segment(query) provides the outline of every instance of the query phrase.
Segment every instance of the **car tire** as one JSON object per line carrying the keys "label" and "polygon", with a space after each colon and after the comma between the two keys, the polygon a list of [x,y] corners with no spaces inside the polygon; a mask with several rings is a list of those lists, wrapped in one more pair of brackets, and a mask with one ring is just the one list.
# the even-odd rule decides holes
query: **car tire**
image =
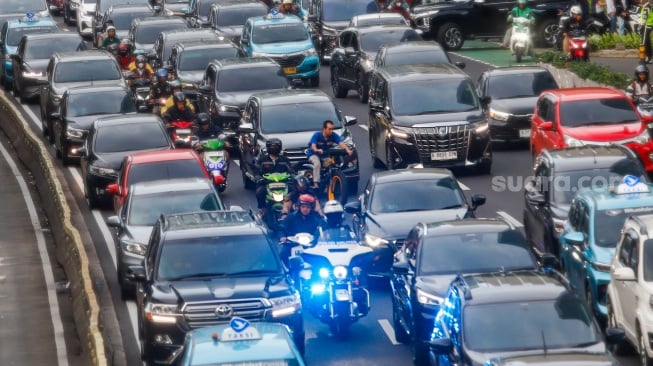
{"label": "car tire", "polygon": [[55,155],[56,157],[61,159],[62,157],[63,148],[62,143],[62,137],[60,133],[58,136],[55,136],[55,144],[54,142]]}
{"label": "car tire", "polygon": [[348,89],[342,87],[337,76],[337,70],[334,66],[331,69],[331,84],[333,92],[335,98],[343,98],[347,97]]}
{"label": "car tire", "polygon": [[479,165],[477,168],[477,172],[482,175],[487,175],[491,173],[492,164],[492,160],[487,160],[483,162],[479,164]]}
{"label": "car tire", "polygon": [[589,283],[585,283],[585,297],[586,303],[589,309],[590,309],[591,315],[595,317],[596,319],[596,312],[594,306],[594,300]]}
{"label": "car tire", "polygon": [[50,145],[54,144],[55,140],[53,124],[51,119],[47,117],[45,118],[47,118],[46,125],[47,123],[49,133],[48,134],[48,141]]}
{"label": "car tire", "polygon": [[368,132],[369,141],[370,153],[372,160],[373,164],[373,168],[378,169],[382,169],[385,167],[382,161],[376,157],[376,147],[374,143],[372,138],[372,134]]}
{"label": "car tire", "polygon": [[414,336],[411,344],[413,361],[414,365],[418,365],[420,366],[429,364],[429,350],[427,346],[422,342],[415,337]]}
{"label": "car tire", "polygon": [[395,170],[396,168],[394,161],[394,154],[390,148],[388,143],[386,143],[385,154],[385,165],[388,171],[389,170]]}
{"label": "car tire", "polygon": [[399,317],[395,308],[394,301],[393,302],[393,324],[394,334],[396,341],[400,343],[405,344],[410,342],[410,335],[405,331],[403,327],[400,323],[399,321]]}
{"label": "car tire", "polygon": [[357,83],[357,90],[359,102],[364,104],[368,102],[369,93],[369,89],[367,85],[363,82],[364,78],[364,74],[363,71],[359,71]]}
{"label": "car tire", "polygon": [[[613,306],[612,306],[610,297],[608,296],[606,303],[607,311],[607,321],[606,328],[618,328],[617,324]],[[622,355],[626,354],[626,344],[624,340],[616,343],[610,346],[611,352],[616,355]]]}
{"label": "car tire", "polygon": [[450,22],[446,23],[439,28],[437,32],[437,40],[446,50],[450,51],[454,51],[458,50],[463,47],[464,41],[464,36],[462,31],[458,23]]}
{"label": "car tire", "polygon": [[70,165],[72,161],[68,153],[68,146],[67,148],[65,141],[61,135],[60,140],[60,150],[62,165],[65,167]]}
{"label": "car tire", "polygon": [[69,25],[71,25],[70,11],[69,6],[64,5],[63,14],[63,18],[64,24]]}
{"label": "car tire", "polygon": [[93,189],[89,191],[88,183],[86,182],[85,181],[84,187],[84,191],[87,203],[90,210],[94,209],[98,207],[98,199]]}
{"label": "car tire", "polygon": [[540,47],[552,47],[556,45],[556,35],[558,31],[559,26],[559,22],[557,18],[553,18],[544,21],[539,27],[537,39]]}

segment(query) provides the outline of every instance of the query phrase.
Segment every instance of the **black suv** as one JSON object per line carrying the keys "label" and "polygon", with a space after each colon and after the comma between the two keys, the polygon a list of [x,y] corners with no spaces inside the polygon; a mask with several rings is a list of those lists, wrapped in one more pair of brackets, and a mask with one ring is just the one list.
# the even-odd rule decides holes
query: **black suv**
{"label": "black suv", "polygon": [[263,16],[268,13],[269,9],[264,3],[258,0],[223,0],[211,6],[208,16],[208,21],[211,27],[232,40],[237,43],[239,42],[243,27],[247,19],[251,17]]}
{"label": "black suv", "polygon": [[299,351],[303,354],[305,335],[302,314],[301,301],[290,276],[281,262],[275,245],[269,241],[262,225],[254,220],[251,212],[235,211],[213,211],[161,216],[154,226],[142,266],[129,266],[128,276],[137,282],[137,302],[139,331],[143,360],[150,363],[167,361],[172,363],[181,350],[186,332],[196,328],[228,322],[234,315],[252,321],[267,321],[283,323],[290,328]]}
{"label": "black suv", "polygon": [[428,358],[428,349],[425,342],[431,338],[434,317],[444,303],[444,298],[450,283],[459,273],[476,273],[500,270],[535,269],[539,266],[530,252],[526,241],[520,231],[509,223],[500,219],[466,219],[436,223],[417,224],[409,233],[402,247],[395,256],[397,260],[393,266],[391,280],[393,312],[393,325],[396,340],[403,343],[412,342],[414,362],[422,366]]}
{"label": "black suv", "polygon": [[141,49],[146,51],[151,59],[154,55],[154,44],[159,33],[176,29],[187,29],[189,28],[183,18],[172,16],[168,17],[160,16],[151,16],[153,17],[140,18],[134,19],[129,30],[128,37],[136,49]]}
{"label": "black suv", "polygon": [[178,43],[189,42],[209,42],[220,41],[224,39],[224,37],[218,34],[215,30],[209,29],[176,29],[159,33],[154,43],[154,57],[151,63],[158,68],[159,67],[166,66],[172,51],[173,46]]}
{"label": "black suv", "polygon": [[116,36],[121,39],[127,36],[133,19],[151,16],[155,15],[154,9],[148,4],[118,4],[112,6],[106,10],[96,25],[96,27],[93,31],[93,44],[99,46],[101,41],[101,37],[106,35],[106,29],[109,25],[116,27]]}
{"label": "black suv", "polygon": [[567,218],[571,202],[576,192],[582,188],[588,188],[597,184],[614,184],[621,181],[622,176],[630,174],[638,177],[644,182],[650,182],[636,154],[628,148],[621,145],[610,146],[586,146],[549,151],[545,150],[535,159],[533,171],[535,178],[525,183],[524,193],[525,205],[523,221],[526,236],[536,256],[541,257],[545,252],[559,256],[559,236],[562,232]]}
{"label": "black suv", "polygon": [[369,115],[369,128],[370,150],[376,169],[385,165],[389,170],[417,163],[430,167],[449,167],[475,168],[482,173],[489,173],[492,165],[492,154],[486,112],[486,100],[480,100],[475,87],[467,74],[455,66],[447,64],[415,64],[384,67],[374,71],[370,80]]}
{"label": "black suv", "polygon": [[459,365],[535,364],[542,365],[578,365],[583,364],[601,366],[615,365],[616,361],[608,353],[607,346],[622,340],[625,334],[620,328],[608,328],[604,339],[598,324],[584,302],[561,274],[551,269],[514,271],[507,269],[490,273],[459,276],[453,281],[442,306],[435,319],[431,339],[428,343],[433,351],[432,364],[440,366]]}
{"label": "black suv", "polygon": [[[437,41],[448,50],[459,50],[466,39],[475,39],[502,38],[510,24],[506,21],[509,11],[516,5],[514,0],[477,0],[445,1],[423,0],[421,5],[415,6],[412,15],[417,27]],[[567,7],[569,2],[565,0],[534,0],[528,2],[531,8],[536,9],[535,35],[540,42],[548,46],[553,45],[555,32],[558,27],[558,9],[563,9]]]}

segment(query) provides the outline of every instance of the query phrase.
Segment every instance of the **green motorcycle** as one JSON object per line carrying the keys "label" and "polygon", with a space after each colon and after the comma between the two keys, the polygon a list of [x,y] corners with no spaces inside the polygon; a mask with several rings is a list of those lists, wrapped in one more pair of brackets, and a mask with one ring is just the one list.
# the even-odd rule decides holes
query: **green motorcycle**
{"label": "green motorcycle", "polygon": [[292,176],[287,173],[278,173],[266,173],[262,175],[266,185],[266,204],[267,212],[263,219],[263,220],[271,231],[275,232],[280,230],[279,220],[284,205],[284,201],[287,199],[290,192],[289,181]]}

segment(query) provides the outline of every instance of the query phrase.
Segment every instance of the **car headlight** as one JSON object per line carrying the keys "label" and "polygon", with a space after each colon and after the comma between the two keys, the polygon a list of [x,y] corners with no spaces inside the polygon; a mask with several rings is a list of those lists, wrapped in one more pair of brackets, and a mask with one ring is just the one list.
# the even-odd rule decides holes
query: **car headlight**
{"label": "car headlight", "polygon": [[141,255],[139,256],[144,256],[147,248],[147,246],[141,243],[135,241],[124,239],[122,240],[121,241],[121,245],[123,249],[127,252],[134,254]]}
{"label": "car headlight", "polygon": [[346,267],[341,265],[337,265],[339,266],[335,266],[333,270],[333,274],[336,279],[337,280],[341,281],[346,279],[347,277],[348,272]]}
{"label": "car headlight", "polygon": [[117,177],[118,174],[117,174],[116,170],[110,168],[96,167],[98,166],[89,165],[88,167],[91,174],[95,175],[113,177]]}
{"label": "car headlight", "polygon": [[371,247],[376,247],[390,243],[389,242],[389,241],[385,239],[369,234],[365,234],[364,239],[366,244],[370,246]]}
{"label": "car headlight", "polygon": [[301,300],[299,295],[296,291],[295,293],[291,295],[274,298],[268,299],[272,307],[272,317],[280,317],[289,315],[294,313],[301,308]]}
{"label": "car headlight", "polygon": [[510,116],[510,113],[503,112],[490,108],[489,111],[489,117],[496,120],[503,121],[507,121]]}
{"label": "car headlight", "polygon": [[178,309],[177,305],[163,304],[152,303],[148,303],[145,307],[144,311],[145,313],[145,318],[153,322],[157,323],[161,323],[172,324],[176,323],[178,314]]}
{"label": "car headlight", "polygon": [[67,126],[66,131],[66,136],[70,138],[76,138],[80,139],[83,138],[86,132],[85,130],[73,128],[69,126]]}
{"label": "car headlight", "polygon": [[418,288],[416,292],[418,302],[421,304],[426,305],[439,305],[443,302],[443,298],[441,297],[430,294]]}
{"label": "car headlight", "polygon": [[570,136],[565,135],[564,137],[564,141],[566,145],[566,147],[577,147],[584,146],[584,142],[583,141]]}
{"label": "car headlight", "polygon": [[23,77],[40,77],[44,76],[44,74],[40,72],[25,71],[22,73]]}
{"label": "car headlight", "polygon": [[302,52],[303,55],[306,56],[316,55],[317,53],[315,49],[316,48],[311,48]]}
{"label": "car headlight", "polygon": [[239,113],[239,111],[240,111],[238,106],[233,106],[229,105],[219,104],[218,106],[219,112],[235,112]]}
{"label": "car headlight", "polygon": [[647,129],[643,129],[645,130],[637,136],[630,140],[629,142],[633,142],[641,144],[646,144],[650,139],[650,135],[648,130]]}
{"label": "car headlight", "polygon": [[410,137],[411,133],[412,132],[410,128],[394,126],[390,129],[390,134],[395,137],[397,137],[403,139],[407,139]]}
{"label": "car headlight", "polygon": [[368,59],[366,59],[363,61],[363,65],[365,69],[371,69],[373,66],[373,61]]}
{"label": "car headlight", "polygon": [[254,57],[265,57],[268,55],[266,54],[261,52],[253,51],[252,52],[251,56]]}
{"label": "car headlight", "polygon": [[487,121],[480,121],[482,122],[477,122],[472,125],[476,134],[480,134],[484,133],[488,131],[489,125]]}

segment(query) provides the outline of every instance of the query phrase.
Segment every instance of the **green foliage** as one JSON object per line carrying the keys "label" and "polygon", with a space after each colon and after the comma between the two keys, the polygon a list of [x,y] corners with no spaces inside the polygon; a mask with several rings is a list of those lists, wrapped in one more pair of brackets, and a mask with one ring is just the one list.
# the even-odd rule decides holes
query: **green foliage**
{"label": "green foliage", "polygon": [[566,55],[559,51],[548,50],[538,54],[534,57],[537,62],[548,63],[559,68],[567,68],[572,72],[581,78],[594,81],[598,83],[615,87],[619,89],[625,89],[630,80],[629,76],[620,72],[612,72],[608,67],[590,62],[571,62],[567,61]]}
{"label": "green foliage", "polygon": [[637,49],[641,42],[641,38],[640,34],[630,33],[623,35],[615,33],[606,33],[602,35],[594,34],[589,37],[590,46],[592,50],[613,49],[615,48],[616,44],[620,43],[624,45],[626,49]]}
{"label": "green foliage", "polygon": [[533,57],[536,62],[548,63],[560,68],[565,67],[567,60],[566,55],[562,52],[554,50],[548,50],[541,53],[538,53]]}

